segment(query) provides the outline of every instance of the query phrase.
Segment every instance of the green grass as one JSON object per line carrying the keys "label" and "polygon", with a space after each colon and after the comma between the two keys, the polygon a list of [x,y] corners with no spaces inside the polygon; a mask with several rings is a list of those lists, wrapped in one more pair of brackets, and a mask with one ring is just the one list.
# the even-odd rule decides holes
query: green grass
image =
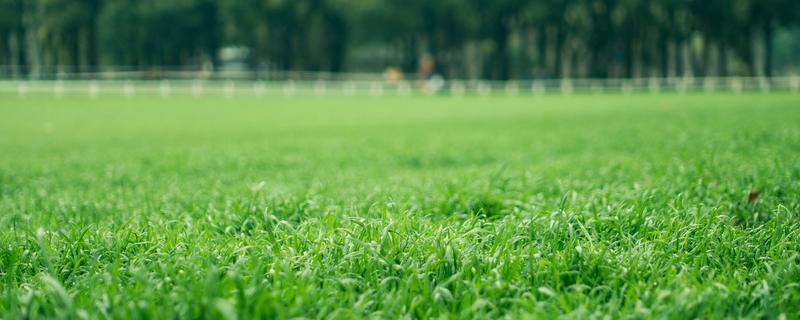
{"label": "green grass", "polygon": [[[337,98],[163,98],[0,96],[0,318],[342,318],[474,318],[569,317],[656,318],[799,317],[800,301],[800,96],[783,94],[697,95],[450,98],[445,97]],[[762,192],[754,202],[747,201],[750,192]]]}

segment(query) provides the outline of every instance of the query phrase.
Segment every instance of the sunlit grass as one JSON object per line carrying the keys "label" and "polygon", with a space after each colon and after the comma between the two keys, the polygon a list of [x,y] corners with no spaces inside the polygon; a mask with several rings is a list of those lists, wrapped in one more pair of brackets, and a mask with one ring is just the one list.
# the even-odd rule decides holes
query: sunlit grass
{"label": "sunlit grass", "polygon": [[[797,317],[800,304],[800,96],[777,94],[745,95],[671,95],[457,98],[440,97],[344,98],[164,98],[0,96],[0,318],[255,318],[439,317],[486,318],[559,315],[629,317]],[[762,192],[753,202],[747,197],[751,192]]]}

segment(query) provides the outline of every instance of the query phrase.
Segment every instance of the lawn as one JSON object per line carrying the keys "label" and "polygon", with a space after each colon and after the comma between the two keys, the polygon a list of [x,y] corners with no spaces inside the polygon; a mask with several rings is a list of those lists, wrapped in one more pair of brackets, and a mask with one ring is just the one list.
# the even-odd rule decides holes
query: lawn
{"label": "lawn", "polygon": [[249,97],[231,98],[84,96],[0,96],[0,318],[241,318],[474,318],[573,317],[652,318],[797,317],[800,313],[800,94],[585,95],[530,97]]}

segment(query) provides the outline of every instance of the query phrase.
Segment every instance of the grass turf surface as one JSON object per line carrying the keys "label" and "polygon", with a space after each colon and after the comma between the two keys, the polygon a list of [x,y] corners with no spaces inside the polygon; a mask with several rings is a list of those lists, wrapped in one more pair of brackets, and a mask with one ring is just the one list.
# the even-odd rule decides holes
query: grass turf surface
{"label": "grass turf surface", "polygon": [[[800,306],[800,95],[698,95],[453,98],[424,97],[362,98],[170,98],[0,97],[0,318],[243,318],[454,317],[590,316],[687,318],[694,317],[797,317]],[[758,190],[760,196],[750,203],[747,195]]]}

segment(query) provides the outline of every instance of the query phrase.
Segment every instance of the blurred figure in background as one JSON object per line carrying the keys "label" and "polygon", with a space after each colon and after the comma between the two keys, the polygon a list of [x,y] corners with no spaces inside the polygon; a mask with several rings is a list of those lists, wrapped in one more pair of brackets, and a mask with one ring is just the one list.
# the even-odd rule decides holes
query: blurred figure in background
{"label": "blurred figure in background", "polygon": [[424,53],[419,60],[417,87],[421,92],[428,94],[433,94],[442,89],[445,85],[444,77],[436,72],[436,63],[434,57],[430,54]]}
{"label": "blurred figure in background", "polygon": [[386,69],[383,74],[384,78],[385,81],[391,84],[397,84],[401,81],[404,80],[404,76],[400,68],[393,66],[387,68]]}

